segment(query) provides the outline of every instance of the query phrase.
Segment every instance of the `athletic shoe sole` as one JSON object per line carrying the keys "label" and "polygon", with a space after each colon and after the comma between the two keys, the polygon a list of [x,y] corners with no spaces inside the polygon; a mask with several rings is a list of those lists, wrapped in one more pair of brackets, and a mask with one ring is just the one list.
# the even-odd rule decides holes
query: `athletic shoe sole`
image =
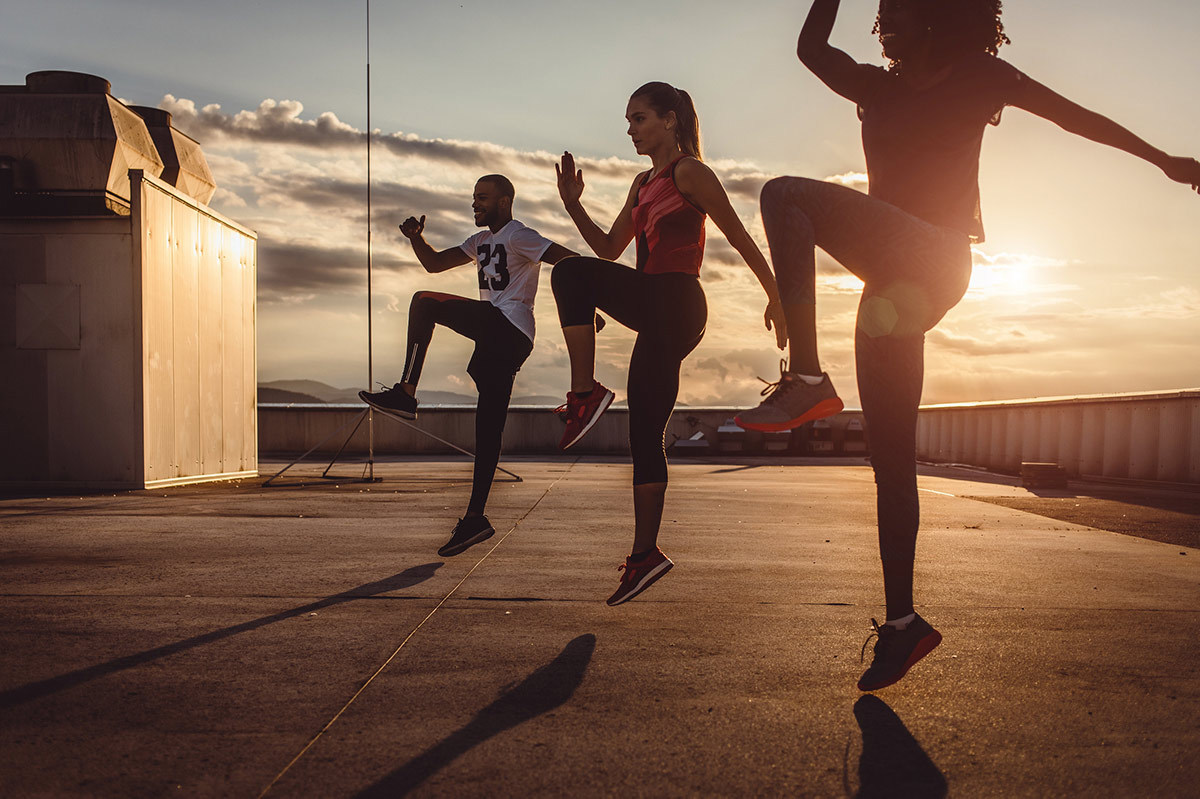
{"label": "athletic shoe sole", "polygon": [[630,600],[648,588],[668,571],[673,567],[673,562],[668,559],[653,570],[646,574],[635,586],[631,591],[623,595],[619,598],[606,600],[606,603],[610,606],[615,606]]}
{"label": "athletic shoe sole", "polygon": [[865,684],[861,679],[858,684],[859,691],[872,692],[890,686],[901,680],[915,664],[927,655],[941,643],[942,639],[940,632],[933,630],[930,634],[921,639],[908,658],[900,672],[890,679],[880,682]]}
{"label": "athletic shoe sole", "polygon": [[786,422],[774,423],[758,423],[746,422],[739,416],[734,418],[735,424],[744,429],[765,432],[781,432],[793,429],[808,422],[831,417],[841,412],[844,408],[844,404],[840,398],[832,398],[820,402],[800,416]]}
{"label": "athletic shoe sole", "polygon": [[360,391],[359,396],[362,401],[376,410],[409,420],[415,420],[418,415],[414,412],[392,408],[379,404],[366,396],[364,391]]}
{"label": "athletic shoe sole", "polygon": [[493,536],[495,531],[493,527],[481,531],[471,538],[452,547],[448,545],[444,546],[438,550],[438,555],[444,557],[451,557],[461,553],[476,544],[488,539]]}
{"label": "athletic shoe sole", "polygon": [[596,423],[602,414],[611,404],[615,398],[615,393],[606,389],[606,394],[601,400],[592,416],[576,437],[561,447],[564,450],[568,449],[584,437]]}

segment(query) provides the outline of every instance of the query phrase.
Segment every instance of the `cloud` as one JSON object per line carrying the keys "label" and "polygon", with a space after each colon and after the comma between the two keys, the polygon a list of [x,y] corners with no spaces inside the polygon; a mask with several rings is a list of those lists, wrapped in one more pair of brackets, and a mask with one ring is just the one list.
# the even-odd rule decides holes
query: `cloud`
{"label": "cloud", "polygon": [[[310,377],[341,385],[355,385],[365,373],[366,283],[365,133],[328,113],[306,116],[301,102],[265,100],[255,109],[233,113],[168,96],[162,102],[181,129],[200,140],[219,186],[213,206],[259,232],[260,369],[265,378]],[[973,284],[967,296],[928,337],[925,402],[943,402],[1200,384],[1200,366],[1192,366],[1200,312],[1200,289],[1083,261],[975,248]],[[475,177],[494,170],[510,175],[517,187],[516,216],[553,240],[585,254],[589,251],[558,199],[552,167],[558,156],[451,138],[425,139],[405,133],[377,133],[373,138],[372,218],[375,374],[394,379],[402,367],[408,299],[414,291],[429,288],[470,296],[476,291],[473,270],[466,268],[439,275],[426,274],[395,227],[405,216],[426,214],[426,239],[437,249],[453,248],[474,230],[469,197]],[[780,354],[762,323],[763,294],[752,274],[715,226],[710,226],[703,279],[710,309],[707,337],[682,367],[681,400],[688,403],[746,406],[758,403],[761,381],[777,379]],[[823,363],[849,406],[856,405],[853,350],[854,315],[862,283],[823,251],[817,251],[818,339]],[[562,394],[568,371],[554,306],[546,280],[535,309],[539,334],[536,348],[518,376],[517,394]],[[646,168],[644,159],[579,159],[588,181],[584,204],[604,229],[621,209],[634,176]],[[765,251],[757,196],[770,175],[748,161],[710,161],[744,224]],[[422,386],[431,390],[462,390],[471,386],[463,371],[472,346],[461,337],[443,332],[434,338]],[[599,378],[619,390],[624,386],[633,334],[614,322],[599,339]],[[863,191],[866,175],[847,173],[824,179]],[[632,264],[631,248],[622,262]]]}
{"label": "cloud", "polygon": [[[360,292],[365,290],[366,274],[366,248],[328,247],[309,241],[289,242],[260,238],[258,245],[258,285],[260,302],[302,303],[328,292],[350,290]],[[387,271],[408,269],[416,273],[420,272],[414,261],[405,261],[386,254],[372,253],[373,269]]]}
{"label": "cloud", "polygon": [[1032,348],[1027,336],[1019,330],[1009,330],[1002,338],[988,339],[968,335],[956,334],[940,328],[935,328],[926,334],[926,339],[929,344],[953,352],[970,355],[988,355],[1022,353],[1029,353]]}
{"label": "cloud", "polygon": [[[332,112],[326,111],[311,119],[302,118],[304,107],[300,101],[264,99],[254,111],[243,110],[233,114],[225,113],[219,104],[208,104],[198,109],[194,101],[166,94],[158,106],[171,113],[174,126],[199,141],[239,140],[260,143],[288,144],[309,147],[361,148],[366,146],[367,133],[342,121]],[[544,168],[550,175],[560,156],[542,151],[529,152],[484,142],[449,139],[427,139],[401,132],[383,134],[377,131],[372,136],[372,143],[395,155],[427,160],[442,161],[483,170],[497,169],[498,165],[521,164]],[[629,174],[638,167],[637,163],[614,157],[603,159],[577,159],[580,167],[599,174],[612,176]]]}

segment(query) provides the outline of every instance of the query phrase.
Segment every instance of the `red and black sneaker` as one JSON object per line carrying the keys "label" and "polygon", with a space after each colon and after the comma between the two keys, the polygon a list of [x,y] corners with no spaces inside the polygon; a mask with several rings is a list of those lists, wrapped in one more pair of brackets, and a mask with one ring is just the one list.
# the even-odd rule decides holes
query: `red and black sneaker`
{"label": "red and black sneaker", "polygon": [[619,586],[612,596],[607,601],[608,606],[614,606],[630,600],[650,586],[672,568],[673,562],[657,547],[637,560],[631,555],[617,569],[623,572]]}
{"label": "red and black sneaker", "polygon": [[[939,645],[942,639],[941,634],[920,616],[915,614],[915,618],[901,630],[889,624],[880,625],[872,618],[873,635],[877,637],[872,663],[857,682],[860,691],[875,691],[898,682],[921,659]],[[863,647],[865,653],[866,642]]]}
{"label": "red and black sneaker", "polygon": [[566,404],[556,409],[555,413],[566,422],[566,429],[560,442],[560,448],[565,450],[577,443],[594,425],[603,412],[610,406],[615,397],[614,393],[602,385],[598,381],[594,381],[592,391],[585,397],[580,397],[574,392],[568,392]]}

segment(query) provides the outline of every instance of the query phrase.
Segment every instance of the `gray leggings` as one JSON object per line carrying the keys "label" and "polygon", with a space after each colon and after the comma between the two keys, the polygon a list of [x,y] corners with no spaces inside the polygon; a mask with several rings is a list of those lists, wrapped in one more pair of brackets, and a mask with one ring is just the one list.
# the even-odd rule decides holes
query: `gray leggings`
{"label": "gray leggings", "polygon": [[967,234],[930,224],[887,203],[844,186],[796,177],[780,177],[767,182],[761,193],[761,211],[783,304],[815,304],[816,245],[865,282],[856,324],[855,347],[858,388],[871,448],[871,463],[875,473],[880,550],[883,560],[913,560],[919,521],[919,507],[916,480],[916,423],[922,388],[924,335],[964,296],[971,274],[971,256]]}

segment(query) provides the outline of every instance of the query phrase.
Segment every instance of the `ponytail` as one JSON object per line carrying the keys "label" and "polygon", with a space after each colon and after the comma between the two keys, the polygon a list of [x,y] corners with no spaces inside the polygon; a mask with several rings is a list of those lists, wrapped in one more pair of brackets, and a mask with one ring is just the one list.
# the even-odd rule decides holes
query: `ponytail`
{"label": "ponytail", "polygon": [[665,116],[670,112],[675,112],[677,123],[676,136],[679,147],[686,154],[702,161],[698,117],[691,97],[685,90],[677,89],[666,83],[658,81],[653,81],[645,84],[635,91],[631,97],[644,97],[660,116]]}

